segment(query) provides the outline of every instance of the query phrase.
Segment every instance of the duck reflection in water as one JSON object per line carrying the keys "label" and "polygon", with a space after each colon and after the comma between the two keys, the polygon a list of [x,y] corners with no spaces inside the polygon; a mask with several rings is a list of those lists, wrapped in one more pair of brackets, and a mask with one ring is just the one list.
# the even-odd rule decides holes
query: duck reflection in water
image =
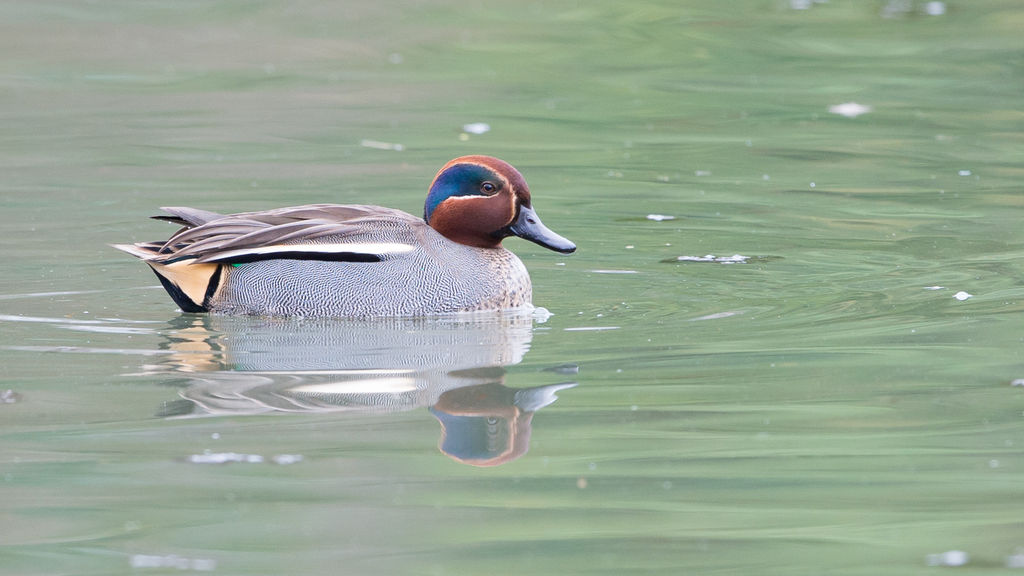
{"label": "duck reflection in water", "polygon": [[474,466],[495,466],[520,458],[529,448],[533,413],[557,400],[556,392],[577,385],[569,382],[522,388],[506,387],[504,367],[521,362],[532,340],[534,315],[521,313],[496,313],[483,315],[406,319],[398,318],[371,320],[286,319],[218,316],[184,316],[176,319],[164,345],[171,353],[147,371],[187,375],[179,401],[167,404],[160,415],[174,418],[283,412],[341,412],[384,413],[426,408],[441,422],[440,450],[457,461]]}

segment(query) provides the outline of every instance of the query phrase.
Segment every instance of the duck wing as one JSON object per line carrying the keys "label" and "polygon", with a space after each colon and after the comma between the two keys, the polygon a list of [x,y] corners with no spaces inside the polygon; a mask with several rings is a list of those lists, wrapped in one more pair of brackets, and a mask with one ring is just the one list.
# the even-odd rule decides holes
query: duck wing
{"label": "duck wing", "polygon": [[149,252],[148,260],[165,264],[187,260],[193,263],[242,263],[273,259],[298,259],[340,261],[375,262],[414,250],[419,235],[418,228],[427,226],[422,220],[402,211],[375,206],[316,204],[223,216],[210,212],[185,208],[164,209],[173,215],[162,219],[185,224],[164,243],[146,243],[134,246]]}
{"label": "duck wing", "polygon": [[171,215],[161,215],[153,216],[150,218],[175,223],[187,227],[196,227],[225,217],[225,215],[204,210],[186,207],[164,207],[160,208]]}
{"label": "duck wing", "polygon": [[401,211],[374,206],[317,204],[229,215],[182,207],[164,208],[170,215],[156,218],[183,225],[168,241],[113,245],[145,261],[153,270],[175,302],[186,312],[206,312],[208,300],[217,290],[223,277],[222,268],[226,265],[277,259],[296,259],[349,262],[377,262],[414,251],[429,228],[423,220]]}

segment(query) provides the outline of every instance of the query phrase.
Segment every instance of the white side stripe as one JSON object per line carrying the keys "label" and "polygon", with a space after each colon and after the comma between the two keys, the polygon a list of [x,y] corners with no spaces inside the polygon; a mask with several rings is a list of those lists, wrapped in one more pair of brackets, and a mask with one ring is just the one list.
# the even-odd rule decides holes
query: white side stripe
{"label": "white side stripe", "polygon": [[327,254],[350,253],[377,255],[403,254],[416,250],[414,246],[401,243],[337,243],[333,244],[312,244],[274,245],[226,251],[206,259],[209,263],[247,255],[270,255],[278,253],[292,253]]}

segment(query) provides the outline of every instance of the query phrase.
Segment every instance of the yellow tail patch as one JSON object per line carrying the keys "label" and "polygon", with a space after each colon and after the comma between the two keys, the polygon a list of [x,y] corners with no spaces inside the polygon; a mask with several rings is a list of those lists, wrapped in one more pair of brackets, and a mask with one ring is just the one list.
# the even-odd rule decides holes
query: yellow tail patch
{"label": "yellow tail patch", "polygon": [[216,263],[194,263],[190,259],[168,264],[163,264],[147,261],[154,271],[178,288],[185,296],[189,298],[196,307],[203,307],[213,276],[221,265]]}

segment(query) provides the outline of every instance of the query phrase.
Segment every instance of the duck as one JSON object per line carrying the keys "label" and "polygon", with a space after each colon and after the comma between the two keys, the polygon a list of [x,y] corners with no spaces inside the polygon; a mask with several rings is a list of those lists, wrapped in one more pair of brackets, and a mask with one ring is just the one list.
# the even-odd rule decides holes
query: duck
{"label": "duck", "polygon": [[576,251],[576,244],[546,227],[535,211],[529,187],[520,172],[505,161],[490,156],[472,155],[452,159],[438,171],[428,190],[422,218],[397,209],[371,205],[314,204],[227,215],[189,207],[161,207],[166,214],[152,217],[182,226],[165,241],[111,245],[146,262],[181,312],[288,317],[411,317],[467,312],[532,308],[532,282],[523,262],[501,243],[513,235],[565,255]]}

